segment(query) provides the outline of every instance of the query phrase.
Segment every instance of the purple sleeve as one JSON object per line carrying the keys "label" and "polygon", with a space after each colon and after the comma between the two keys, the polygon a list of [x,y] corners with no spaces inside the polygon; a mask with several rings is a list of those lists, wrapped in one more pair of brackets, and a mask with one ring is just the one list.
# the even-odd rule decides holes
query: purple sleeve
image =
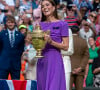
{"label": "purple sleeve", "polygon": [[69,35],[68,28],[68,23],[64,21],[62,21],[61,34],[61,36],[66,37],[70,36]]}

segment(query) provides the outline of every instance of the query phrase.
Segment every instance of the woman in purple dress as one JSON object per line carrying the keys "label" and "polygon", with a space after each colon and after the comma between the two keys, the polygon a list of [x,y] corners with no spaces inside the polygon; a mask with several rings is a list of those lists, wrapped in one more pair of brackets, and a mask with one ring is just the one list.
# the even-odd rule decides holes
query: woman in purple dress
{"label": "woman in purple dress", "polygon": [[41,6],[42,14],[42,22],[40,23],[41,27],[42,30],[47,31],[45,30],[50,30],[50,36],[48,35],[45,36],[45,40],[47,40],[47,43],[44,49],[42,55],[43,53],[44,58],[39,59],[37,65],[37,89],[40,90],[66,90],[65,78],[63,62],[62,57],[60,51],[61,49],[66,50],[68,49],[68,24],[65,22],[58,19],[56,7],[54,2],[52,1],[54,0],[42,0]]}

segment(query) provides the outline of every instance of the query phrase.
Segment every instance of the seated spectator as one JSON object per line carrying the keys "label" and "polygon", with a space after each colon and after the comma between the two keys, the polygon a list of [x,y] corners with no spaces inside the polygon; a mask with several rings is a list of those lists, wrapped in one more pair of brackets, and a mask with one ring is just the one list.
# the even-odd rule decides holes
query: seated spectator
{"label": "seated spectator", "polygon": [[27,27],[24,25],[20,25],[19,28],[19,30],[25,37],[27,33]]}
{"label": "seated spectator", "polygon": [[67,15],[66,14],[66,9],[67,3],[66,2],[62,2],[62,4],[60,4],[59,8],[57,10],[58,15],[60,19],[64,20],[64,17],[65,19]]}
{"label": "seated spectator", "polygon": [[2,5],[0,5],[2,8],[3,10],[7,5],[9,7],[9,11],[10,9],[13,13],[15,9],[15,5],[14,0],[0,0],[0,4]]}
{"label": "seated spectator", "polygon": [[92,10],[93,8],[93,7],[90,1],[88,0],[80,0],[78,7],[79,9],[84,6],[86,6],[88,10]]}
{"label": "seated spectator", "polygon": [[3,2],[3,0],[0,0],[0,8],[3,9],[4,9],[4,5],[2,4]]}
{"label": "seated spectator", "polygon": [[[67,21],[70,28],[74,25],[74,26],[78,26],[78,22],[82,19],[81,15],[75,4],[71,4],[67,5],[67,18],[66,16],[65,21]],[[78,16],[78,17],[75,16],[75,12],[77,12]]]}
{"label": "seated spectator", "polygon": [[92,12],[94,11],[90,12],[89,17],[88,15],[88,19],[91,21],[88,23],[94,24],[93,26],[94,26],[97,18],[97,16],[96,12]]}
{"label": "seated spectator", "polygon": [[42,14],[41,13],[41,5],[39,5],[38,8],[34,9],[33,12],[33,21],[34,19],[33,26],[35,30],[35,26],[40,23]]}
{"label": "seated spectator", "polygon": [[75,5],[77,5],[77,8],[79,4],[79,0],[72,0]]}
{"label": "seated spectator", "polygon": [[30,32],[34,31],[33,30],[33,27],[32,22],[33,22],[31,14],[25,14],[23,15],[22,16],[22,17],[20,21],[19,20],[19,25],[22,24],[26,25],[27,26],[27,30]]}
{"label": "seated spectator", "polygon": [[82,16],[82,18],[86,16],[88,16],[89,8],[88,10],[88,5],[86,4],[81,4],[79,9]]}
{"label": "seated spectator", "polygon": [[17,14],[15,17],[14,15],[16,22],[17,27],[19,24],[20,18]]}
{"label": "seated spectator", "polygon": [[34,9],[38,8],[39,2],[38,0],[32,0],[32,8]]}
{"label": "seated spectator", "polygon": [[94,75],[93,84],[94,87],[100,88],[100,48],[98,51],[98,55],[99,55],[96,59],[95,57],[92,65],[92,70]]}
{"label": "seated spectator", "polygon": [[98,6],[97,7],[96,12],[97,10],[97,14],[96,27],[97,35],[100,36],[100,5]]}
{"label": "seated spectator", "polygon": [[85,38],[89,47],[88,41],[89,37],[94,36],[94,32],[93,31],[90,27],[92,27],[87,23],[89,22],[84,22],[83,26],[80,30],[79,32],[79,36],[83,38],[84,40]]}
{"label": "seated spectator", "polygon": [[96,46],[99,47],[100,47],[100,35],[98,38],[97,36],[96,42]]}
{"label": "seated spectator", "polygon": [[32,14],[32,1],[30,0],[16,0],[16,7],[19,7],[20,13],[24,12]]}
{"label": "seated spectator", "polygon": [[8,15],[12,15],[11,9],[10,11],[8,6],[4,6],[6,7],[2,10],[4,10],[4,15],[3,22],[4,26],[6,24],[6,20]]}
{"label": "seated spectator", "polygon": [[100,0],[93,0],[93,11],[95,11],[97,7],[100,3]]}
{"label": "seated spectator", "polygon": [[95,24],[97,19],[97,15],[96,12],[92,12],[94,11],[90,12],[89,17],[88,15],[87,21],[90,26],[90,27],[93,31],[96,37],[97,34]]}
{"label": "seated spectator", "polygon": [[96,48],[95,41],[94,37],[89,37],[89,40],[88,41],[90,46],[89,51],[89,57],[88,66],[89,66],[87,71],[88,73],[87,72],[86,85],[88,87],[92,87],[93,85],[93,78],[92,69],[92,65],[94,58],[98,57],[98,53],[97,52],[99,48],[97,46]]}
{"label": "seated spectator", "polygon": [[74,4],[76,4],[79,10],[80,8],[80,7],[85,5],[88,6],[88,9],[92,9],[93,8],[92,4],[92,0],[72,0]]}

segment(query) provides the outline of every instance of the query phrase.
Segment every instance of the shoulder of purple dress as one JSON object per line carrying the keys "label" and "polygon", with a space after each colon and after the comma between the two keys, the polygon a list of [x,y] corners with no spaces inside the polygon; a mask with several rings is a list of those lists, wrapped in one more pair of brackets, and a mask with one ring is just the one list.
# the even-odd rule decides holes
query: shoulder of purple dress
{"label": "shoulder of purple dress", "polygon": [[51,25],[54,24],[52,25],[57,24],[55,25],[60,24],[63,26],[64,25],[68,25],[68,23],[67,22],[63,20],[58,20],[60,21],[52,22],[40,22],[41,27],[42,26],[49,25],[47,24]]}
{"label": "shoulder of purple dress", "polygon": [[39,24],[43,26],[47,24],[47,22],[40,22]]}
{"label": "shoulder of purple dress", "polygon": [[44,27],[45,27],[45,26],[44,22],[40,22],[39,25],[40,23],[41,28]]}
{"label": "shoulder of purple dress", "polygon": [[68,23],[66,21],[62,20],[61,19],[60,24],[62,27],[67,27],[68,29]]}
{"label": "shoulder of purple dress", "polygon": [[65,25],[69,25],[68,24],[66,21],[62,20],[61,19],[61,24]]}

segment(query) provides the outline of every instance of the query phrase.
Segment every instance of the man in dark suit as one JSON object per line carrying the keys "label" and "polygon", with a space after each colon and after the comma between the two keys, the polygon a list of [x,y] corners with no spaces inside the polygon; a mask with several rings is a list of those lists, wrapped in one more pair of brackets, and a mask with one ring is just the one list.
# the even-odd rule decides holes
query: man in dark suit
{"label": "man in dark suit", "polygon": [[76,90],[83,90],[83,80],[84,78],[85,68],[88,62],[89,57],[88,48],[86,41],[78,36],[78,34],[79,28],[77,26],[73,26],[72,28],[73,38],[74,52],[74,53],[71,57],[71,66],[72,70],[71,77],[70,86],[70,90],[72,90],[73,82],[75,85]]}
{"label": "man in dark suit", "polygon": [[6,24],[7,29],[2,31],[1,33],[0,31],[0,79],[7,79],[8,77],[9,72],[11,74],[11,78],[14,79],[20,79],[20,75],[21,63],[21,56],[24,49],[24,36],[19,32],[15,30],[15,19],[14,17],[9,15],[8,17],[7,15]]}

